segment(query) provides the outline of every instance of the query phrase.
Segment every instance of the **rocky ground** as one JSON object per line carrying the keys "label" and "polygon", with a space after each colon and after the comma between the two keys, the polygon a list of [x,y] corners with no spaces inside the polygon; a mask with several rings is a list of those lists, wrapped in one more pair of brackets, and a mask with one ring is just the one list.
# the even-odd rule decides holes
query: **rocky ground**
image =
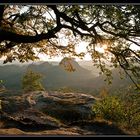
{"label": "rocky ground", "polygon": [[2,105],[0,125],[0,135],[109,135],[126,134],[111,123],[103,121],[100,122],[93,120],[94,116],[92,113],[91,109],[93,105],[97,99],[90,95],[83,94],[79,93],[74,93],[42,92],[36,91],[38,92],[32,92],[20,95],[7,96],[5,95],[0,95],[0,99],[2,100],[1,106]]}

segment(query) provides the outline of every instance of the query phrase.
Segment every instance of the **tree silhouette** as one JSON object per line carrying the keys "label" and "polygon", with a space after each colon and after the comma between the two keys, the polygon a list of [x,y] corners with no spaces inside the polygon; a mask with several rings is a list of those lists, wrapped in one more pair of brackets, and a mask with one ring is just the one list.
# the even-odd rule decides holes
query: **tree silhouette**
{"label": "tree silhouette", "polygon": [[[140,71],[139,65],[140,63],[140,25],[140,7],[137,5],[0,5],[0,57],[6,56],[4,63],[11,62],[16,59],[22,62],[38,59],[36,52],[40,53],[44,53],[51,56],[59,55],[68,54],[72,56],[84,57],[85,53],[77,53],[75,50],[75,45],[81,41],[85,41],[89,43],[87,50],[93,60],[94,64],[101,69],[101,72],[105,73],[107,77],[110,77],[111,73],[107,66],[108,65],[111,67],[117,67],[123,69],[125,72],[135,84],[137,88],[139,88],[138,81],[136,81],[140,75],[139,71]],[[104,53],[99,52],[96,48],[98,46],[103,47],[105,44],[107,47]],[[133,49],[132,45],[136,45],[138,49]],[[65,44],[61,42],[65,42]]]}

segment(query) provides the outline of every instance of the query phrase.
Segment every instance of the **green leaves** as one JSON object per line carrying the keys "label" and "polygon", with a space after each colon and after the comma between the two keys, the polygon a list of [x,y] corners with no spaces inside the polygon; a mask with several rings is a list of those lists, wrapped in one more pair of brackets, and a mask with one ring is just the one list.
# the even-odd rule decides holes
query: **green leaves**
{"label": "green leaves", "polygon": [[128,129],[129,131],[134,130],[138,131],[139,134],[140,126],[140,106],[139,108],[140,102],[140,94],[127,93],[127,94],[122,93],[122,97],[121,95],[117,96],[102,96],[105,97],[100,100],[96,101],[96,102],[93,106],[92,110],[93,112],[96,116],[98,119],[98,117],[104,119],[115,122],[118,126],[125,127],[125,129]]}
{"label": "green leaves", "polygon": [[3,80],[0,80],[0,84],[3,84]]}
{"label": "green leaves", "polygon": [[22,87],[24,91],[32,91],[45,90],[43,86],[40,81],[42,77],[43,76],[39,73],[33,71],[29,69],[28,69],[24,76],[23,75],[22,83]]}
{"label": "green leaves", "polygon": [[[140,10],[139,6],[133,5],[60,5],[54,6],[48,5],[26,5],[22,6],[16,5],[10,5],[5,8],[2,24],[1,28],[3,32],[0,32],[2,40],[0,43],[0,50],[1,52],[0,57],[6,56],[4,63],[11,62],[14,60],[18,60],[21,62],[25,62],[29,60],[33,61],[39,58],[36,53],[43,53],[49,56],[67,56],[71,57],[75,56],[83,59],[86,53],[90,54],[94,64],[101,69],[101,72],[105,74],[107,78],[105,79],[110,85],[111,81],[111,74],[108,67],[117,68],[120,64],[120,67],[127,71],[131,71],[135,76],[137,75],[133,68],[133,63],[139,64],[139,52],[135,50],[128,51],[131,47],[131,43],[140,46],[139,40],[140,22]],[[89,46],[87,47],[87,51],[78,54],[75,50],[76,44],[78,44],[82,41],[89,42]],[[71,72],[75,70],[70,60],[63,60],[60,64],[64,69]],[[9,40],[15,44],[9,47]],[[25,40],[28,40],[28,36],[32,38],[32,39],[26,42]],[[12,41],[11,38],[14,39],[18,36],[17,40]],[[7,36],[3,37],[5,33]],[[98,44],[100,46],[96,49]],[[137,62],[133,60],[136,58]],[[105,44],[106,48],[103,47]],[[8,31],[8,33],[3,31]],[[33,43],[28,43],[31,41]],[[20,39],[20,43],[18,42]],[[136,67],[136,71],[138,71]]]}
{"label": "green leaves", "polygon": [[115,121],[115,122],[120,121],[122,120],[124,116],[122,115],[124,115],[123,112],[123,105],[121,100],[116,96],[107,96],[101,100],[97,101],[93,106],[93,111],[96,115],[98,117],[103,117],[105,119]]}

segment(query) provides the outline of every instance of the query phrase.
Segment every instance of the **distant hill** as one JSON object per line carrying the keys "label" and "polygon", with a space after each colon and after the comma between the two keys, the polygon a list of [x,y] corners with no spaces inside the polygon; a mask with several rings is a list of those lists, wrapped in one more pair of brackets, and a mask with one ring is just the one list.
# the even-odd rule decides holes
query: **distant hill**
{"label": "distant hill", "polygon": [[47,88],[59,87],[66,86],[70,87],[73,86],[80,86],[81,84],[81,82],[86,81],[90,79],[92,77],[94,78],[95,76],[88,70],[82,67],[75,61],[72,62],[73,67],[77,70],[73,72],[71,72],[67,71],[62,68],[61,66],[57,65],[53,65],[47,62],[45,62],[39,65],[31,65],[28,67],[35,71],[37,71],[43,74],[44,76],[43,83],[45,83]]}
{"label": "distant hill", "polygon": [[93,75],[98,76],[99,76],[99,74],[100,70],[98,68],[94,66],[92,61],[78,61],[78,62],[80,66],[89,70],[90,70]]}
{"label": "distant hill", "polygon": [[112,84],[109,85],[108,83],[104,81],[106,77],[104,76],[106,75],[101,75],[92,79],[89,80],[84,83],[83,86],[83,88],[85,84],[86,88],[90,88],[88,89],[92,88],[99,91],[100,90],[104,88],[112,92],[112,91],[115,92],[115,91],[117,92],[121,90],[128,90],[128,88],[130,85],[134,85],[133,84],[129,77],[127,76],[125,76],[122,80],[120,77],[119,70],[117,69],[113,69],[112,71],[113,81],[112,79]]}
{"label": "distant hill", "polygon": [[92,76],[94,79],[94,77],[89,70],[85,69],[79,65],[76,61],[72,61],[73,65],[76,70],[75,72],[69,72],[63,69],[61,66],[57,65],[53,65],[47,62],[40,63],[21,66],[19,65],[6,65],[0,66],[0,78],[4,81],[5,85],[8,89],[20,89],[21,87],[21,80],[23,76],[23,75],[26,71],[28,67],[29,68],[35,71],[42,73],[44,77],[43,80],[43,84],[44,84],[46,88],[56,88],[64,86],[71,86],[80,85],[80,82],[89,80]]}
{"label": "distant hill", "polygon": [[77,71],[71,72],[69,72],[65,70],[56,62],[44,62],[44,61],[31,64],[27,65],[4,65],[0,66],[0,77],[4,82],[4,84],[7,89],[20,90],[21,88],[21,80],[24,74],[27,70],[29,68],[33,70],[43,74],[43,85],[44,85],[46,89],[57,89],[63,87],[67,87],[77,89],[85,92],[89,92],[93,93],[98,92],[103,88],[106,88],[111,91],[116,91],[119,89],[125,89],[131,84],[132,84],[131,80],[127,77],[126,78],[122,80],[120,79],[118,69],[112,69],[113,79],[114,77],[113,82],[110,86],[104,81],[105,77],[103,76],[98,76],[98,74],[99,70],[92,65],[92,62],[87,61],[83,62],[77,62],[73,60],[71,63],[76,70]]}

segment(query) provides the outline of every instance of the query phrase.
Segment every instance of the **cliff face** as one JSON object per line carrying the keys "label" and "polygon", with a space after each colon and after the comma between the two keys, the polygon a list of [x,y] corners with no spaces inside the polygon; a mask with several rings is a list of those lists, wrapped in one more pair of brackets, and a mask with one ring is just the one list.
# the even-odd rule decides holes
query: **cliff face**
{"label": "cliff face", "polygon": [[[110,126],[106,123],[102,124],[103,123],[99,124],[94,122],[88,123],[84,121],[87,120],[92,120],[92,116],[93,118],[95,116],[92,113],[91,109],[97,99],[90,95],[78,93],[68,93],[52,92],[50,93],[42,91],[37,91],[35,92],[25,93],[19,96],[18,95],[14,96],[1,96],[2,104],[1,116],[0,123],[0,134],[24,134],[31,135],[29,134],[42,135],[40,134],[49,135],[84,135],[93,134],[91,135],[100,134],[108,134],[112,133],[117,134],[121,134],[122,132],[118,130],[104,132],[102,128],[102,126],[106,127],[107,125],[109,130],[113,130],[115,126]],[[102,130],[102,132],[99,131]]]}

